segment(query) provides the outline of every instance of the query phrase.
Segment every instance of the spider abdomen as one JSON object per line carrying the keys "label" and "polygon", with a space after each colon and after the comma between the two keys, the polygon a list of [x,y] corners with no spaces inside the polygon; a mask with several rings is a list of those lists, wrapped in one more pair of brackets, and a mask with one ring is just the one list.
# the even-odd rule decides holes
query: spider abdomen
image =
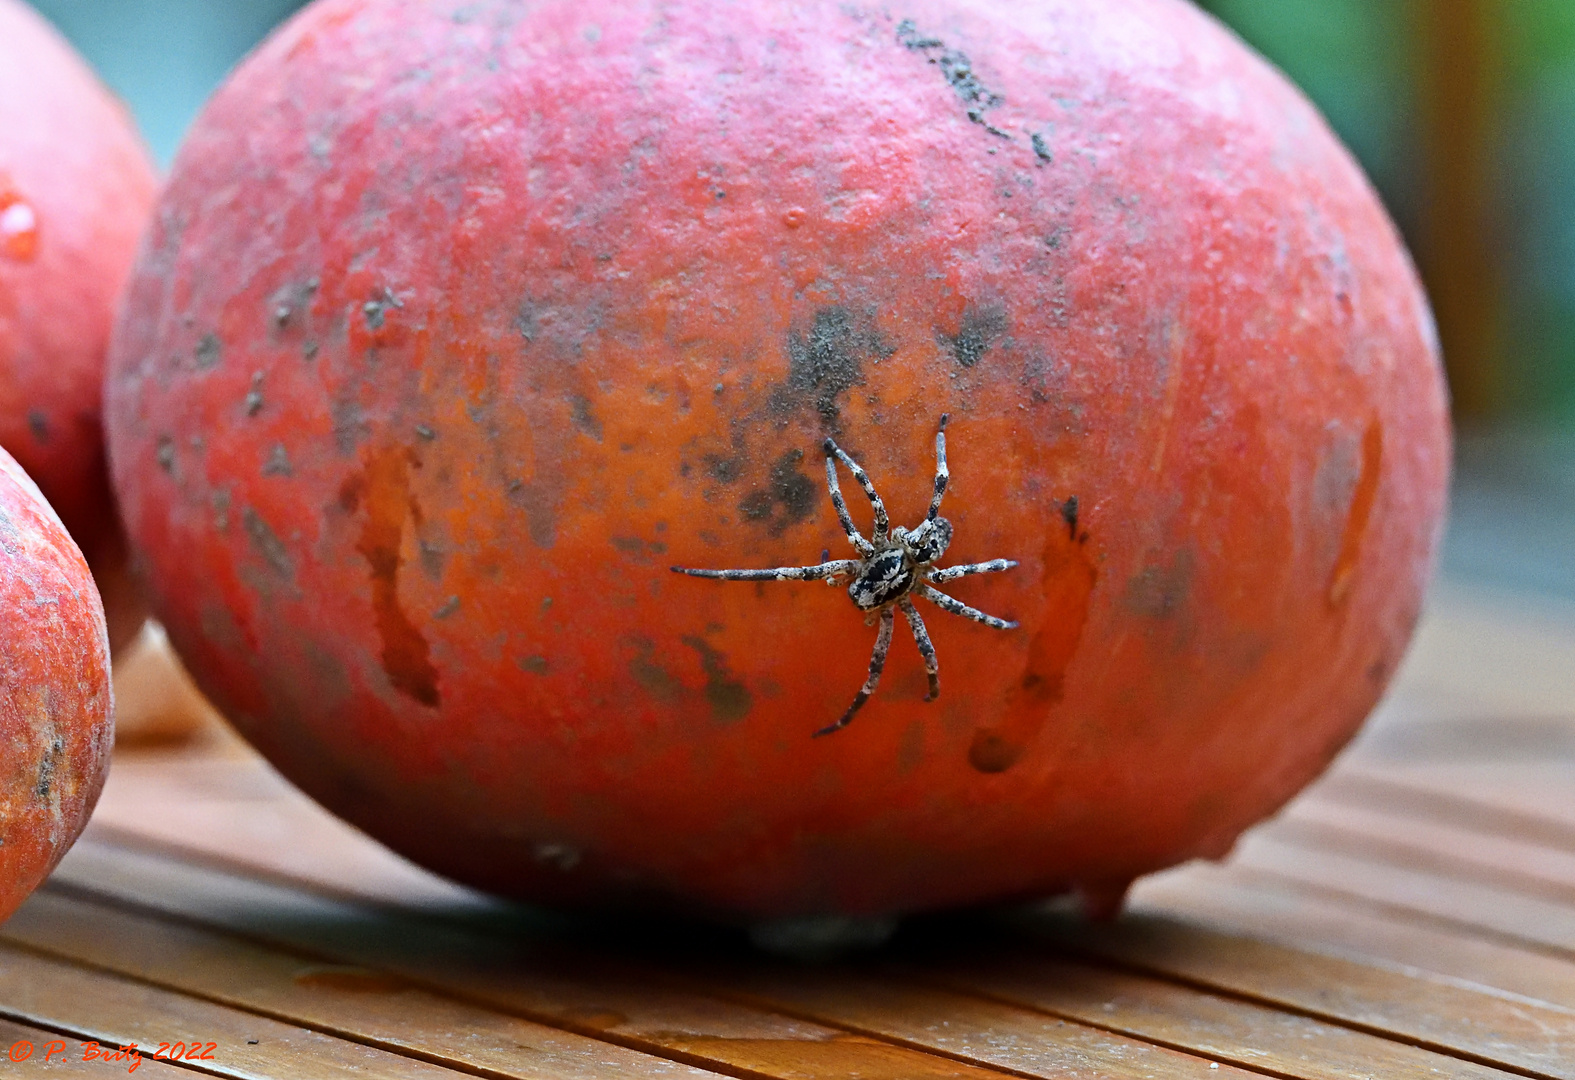
{"label": "spider abdomen", "polygon": [[858,608],[866,611],[873,610],[899,599],[913,588],[916,578],[915,566],[902,547],[892,547],[876,553],[867,560],[848,587],[848,595]]}

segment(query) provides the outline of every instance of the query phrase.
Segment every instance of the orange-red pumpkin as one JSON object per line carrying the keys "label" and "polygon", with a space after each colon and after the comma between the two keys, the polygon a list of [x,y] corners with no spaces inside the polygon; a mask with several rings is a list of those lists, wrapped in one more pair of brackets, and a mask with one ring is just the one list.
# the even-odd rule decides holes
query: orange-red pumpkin
{"label": "orange-red pumpkin", "polygon": [[103,784],[113,740],[112,700],[104,612],[87,564],[51,507],[12,457],[0,449],[0,922],[7,918],[55,866],[83,829]]}
{"label": "orange-red pumpkin", "polygon": [[[1066,890],[1110,897],[1136,875],[1227,847],[1323,768],[1383,691],[1410,635],[1440,525],[1449,452],[1445,400],[1428,309],[1399,239],[1357,167],[1296,90],[1215,23],[1181,0],[914,0],[906,5],[626,0],[319,0],[246,61],[208,107],[179,155],[114,344],[108,407],[115,479],[163,621],[201,686],[283,772],[332,809],[422,864],[491,890],[555,902],[681,903],[741,916],[891,912]],[[679,578],[668,568],[803,565],[850,553],[826,493],[820,444],[832,435],[867,468],[901,526],[925,515],[940,414],[949,412],[951,562],[1011,557],[1018,568],[953,583],[948,592],[1022,626],[1004,633],[924,607],[941,666],[937,701],[901,619],[880,689],[847,729],[818,740],[863,682],[875,633],[839,588]],[[868,506],[844,472],[855,520],[869,533]]]}
{"label": "orange-red pumpkin", "polygon": [[128,643],[144,619],[145,608],[125,572],[125,545],[108,484],[101,419],[103,372],[117,294],[129,270],[156,190],[152,165],[123,106],[110,95],[71,47],[24,2],[0,0],[0,441],[39,485],[89,559],[104,595],[115,647]]}

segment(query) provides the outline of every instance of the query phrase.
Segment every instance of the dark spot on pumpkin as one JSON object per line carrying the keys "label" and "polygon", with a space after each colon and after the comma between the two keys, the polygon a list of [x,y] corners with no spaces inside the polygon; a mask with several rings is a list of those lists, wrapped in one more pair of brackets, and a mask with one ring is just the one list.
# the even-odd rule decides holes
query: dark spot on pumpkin
{"label": "dark spot on pumpkin", "polygon": [[341,509],[347,513],[354,513],[358,508],[366,486],[365,476],[358,473],[345,478],[339,489],[337,501]]}
{"label": "dark spot on pumpkin", "polygon": [[1193,554],[1190,548],[1183,548],[1176,552],[1167,566],[1153,561],[1128,580],[1122,602],[1126,609],[1136,614],[1158,619],[1170,618],[1184,605],[1190,592],[1195,568]]}
{"label": "dark spot on pumpkin", "polygon": [[242,514],[242,524],[254,550],[273,570],[286,579],[294,579],[294,568],[287,547],[268,523],[252,507],[246,507]]}
{"label": "dark spot on pumpkin", "polygon": [[969,749],[969,763],[977,771],[987,774],[997,774],[1007,771],[1019,758],[1024,747],[1011,743],[1002,733],[992,730],[982,729],[976,732]]}
{"label": "dark spot on pumpkin", "polygon": [[627,669],[632,679],[653,698],[664,703],[673,703],[682,696],[683,685],[654,659],[655,647],[651,639],[641,636],[632,636],[626,639],[628,645],[634,650],[635,654],[627,663]]}
{"label": "dark spot on pumpkin", "polygon": [[384,327],[389,309],[403,308],[403,302],[385,285],[373,297],[363,304],[362,313],[369,328],[375,331]]}
{"label": "dark spot on pumpkin", "polygon": [[517,667],[526,672],[538,675],[546,675],[550,669],[549,663],[545,657],[540,655],[532,655],[525,657],[517,658],[515,662]]}
{"label": "dark spot on pumpkin", "polygon": [[176,452],[174,438],[168,435],[163,435],[158,437],[156,445],[156,459],[161,469],[168,474],[173,474]]}
{"label": "dark spot on pumpkin", "polygon": [[765,522],[772,536],[779,536],[789,527],[805,520],[813,513],[816,505],[817,487],[814,481],[799,470],[805,454],[801,449],[793,449],[782,455],[772,467],[768,487],[754,491],[739,503],[739,511],[744,520],[752,522]]}
{"label": "dark spot on pumpkin", "polygon": [[418,557],[425,575],[435,582],[440,580],[443,574],[446,561],[446,553],[441,544],[423,537],[417,543]]}
{"label": "dark spot on pumpkin", "polygon": [[536,547],[551,548],[555,542],[555,532],[556,520],[550,495],[542,485],[514,479],[507,484],[505,491],[509,501],[521,508],[526,516],[527,533]]}
{"label": "dark spot on pumpkin", "polygon": [[1009,133],[992,126],[986,119],[985,112],[1004,103],[1004,97],[988,89],[978,78],[967,55],[957,50],[946,48],[942,39],[921,35],[912,19],[903,19],[896,29],[897,40],[909,50],[924,54],[929,62],[938,66],[948,84],[963,103],[969,120],[980,125],[991,134],[1010,139]]}
{"label": "dark spot on pumpkin", "polygon": [[336,446],[340,453],[347,455],[353,453],[360,442],[371,433],[371,428],[365,419],[364,411],[358,402],[348,399],[342,399],[333,403],[331,411],[333,432]]}
{"label": "dark spot on pumpkin", "polygon": [[266,374],[260,370],[252,373],[249,389],[244,399],[243,404],[245,412],[248,417],[256,416],[261,410],[265,403],[262,391],[262,385]]}
{"label": "dark spot on pumpkin", "polygon": [[891,356],[895,349],[885,344],[871,322],[856,319],[848,309],[840,306],[830,306],[817,310],[812,327],[806,332],[795,330],[788,337],[789,374],[786,383],[773,394],[772,410],[778,414],[791,413],[800,402],[812,401],[821,418],[828,424],[834,423],[839,413],[837,398],[863,381],[863,364]]}
{"label": "dark spot on pumpkin", "polygon": [[603,427],[592,411],[590,400],[586,396],[575,394],[570,397],[572,423],[579,430],[598,441],[602,439]]}
{"label": "dark spot on pumpkin", "polygon": [[1078,515],[1079,509],[1077,496],[1071,495],[1062,505],[1062,517],[1068,528],[1069,536],[1075,538],[1077,534]]}
{"label": "dark spot on pumpkin", "polygon": [[1007,321],[1004,310],[997,305],[978,306],[970,305],[963,312],[958,333],[954,336],[938,334],[941,340],[950,350],[956,363],[965,369],[975,366],[984,356],[995,340],[1006,331]]}
{"label": "dark spot on pumpkin", "polygon": [[28,411],[27,420],[30,431],[35,440],[42,444],[47,444],[50,440],[51,433],[47,418],[41,410],[35,408]]}
{"label": "dark spot on pumpkin", "polygon": [[261,468],[261,474],[265,476],[278,476],[289,477],[293,475],[293,470],[286,447],[281,443],[276,443],[272,448],[268,457]]}
{"label": "dark spot on pumpkin", "polygon": [[65,743],[63,737],[57,732],[53,732],[48,748],[40,760],[36,790],[37,797],[41,800],[48,800],[52,789],[53,778],[57,768],[58,760],[65,752]]}
{"label": "dark spot on pumpkin", "polygon": [[711,708],[713,719],[717,724],[728,725],[741,721],[752,708],[752,695],[746,686],[732,677],[727,669],[725,657],[702,638],[695,636],[684,636],[682,642],[697,652],[707,680],[705,693]]}
{"label": "dark spot on pumpkin", "polygon": [[1049,164],[1053,162],[1053,155],[1042,133],[1034,132],[1031,137],[1032,147],[1041,164]]}
{"label": "dark spot on pumpkin", "polygon": [[710,474],[719,482],[725,484],[730,483],[738,479],[741,471],[741,466],[737,459],[724,458],[714,455],[707,455],[704,459]]}
{"label": "dark spot on pumpkin", "polygon": [[428,708],[439,706],[438,672],[430,661],[428,642],[403,609],[398,595],[398,576],[403,563],[401,543],[406,520],[414,511],[409,482],[409,469],[420,462],[412,450],[395,446],[369,456],[364,472],[364,485],[357,499],[366,516],[355,548],[370,565],[372,604],[381,644],[382,667],[395,689]]}
{"label": "dark spot on pumpkin", "polygon": [[218,336],[211,332],[204,335],[199,341],[194,351],[194,361],[197,369],[201,371],[210,370],[217,366],[222,358],[222,345]]}
{"label": "dark spot on pumpkin", "polygon": [[647,557],[651,555],[660,555],[666,551],[666,544],[660,541],[647,541],[638,537],[628,536],[609,537],[609,541],[618,551],[634,556]]}

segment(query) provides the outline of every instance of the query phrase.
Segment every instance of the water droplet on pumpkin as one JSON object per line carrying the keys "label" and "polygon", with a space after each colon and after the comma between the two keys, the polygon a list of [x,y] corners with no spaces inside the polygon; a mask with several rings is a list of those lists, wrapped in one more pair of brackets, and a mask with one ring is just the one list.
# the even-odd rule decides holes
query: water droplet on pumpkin
{"label": "water droplet on pumpkin", "polygon": [[31,205],[15,196],[0,195],[0,254],[17,261],[30,261],[36,256],[38,244],[38,223],[37,216]]}

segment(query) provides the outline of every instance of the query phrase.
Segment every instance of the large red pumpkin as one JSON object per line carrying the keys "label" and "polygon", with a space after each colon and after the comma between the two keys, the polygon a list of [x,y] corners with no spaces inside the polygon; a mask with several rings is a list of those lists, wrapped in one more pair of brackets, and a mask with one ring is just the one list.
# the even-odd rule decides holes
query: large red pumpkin
{"label": "large red pumpkin", "polygon": [[7,918],[55,866],[84,828],[105,779],[113,737],[112,700],[104,613],[87,564],[51,507],[10,455],[0,449],[0,922]]}
{"label": "large red pumpkin", "polygon": [[[420,863],[491,890],[550,901],[664,902],[752,916],[907,910],[1074,888],[1109,896],[1136,875],[1227,847],[1323,768],[1377,699],[1407,644],[1439,529],[1449,454],[1445,402],[1428,311],[1402,244],[1357,167],[1294,88],[1212,21],[1181,0],[915,0],[905,6],[626,0],[320,0],[277,34],[218,92],[179,155],[115,342],[108,402],[114,476],[163,621],[202,686],[279,769],[326,805]],[[936,702],[901,618],[883,683],[847,729],[818,740],[863,682],[875,633],[840,588],[679,578],[668,567],[770,567],[851,555],[826,494],[820,444],[832,435],[866,466],[899,525],[917,525],[930,501],[936,427],[949,412],[951,562],[1011,557],[1017,568],[948,585],[966,603],[1022,624],[1004,633],[925,606],[943,688]],[[869,506],[842,475],[866,535]]]}
{"label": "large red pumpkin", "polygon": [[101,419],[103,372],[117,294],[128,273],[155,194],[153,167],[127,115],[68,44],[21,0],[0,0],[0,442],[36,481],[87,556],[103,590],[116,646],[128,642],[143,621],[144,608],[125,573],[125,547],[108,485]]}

